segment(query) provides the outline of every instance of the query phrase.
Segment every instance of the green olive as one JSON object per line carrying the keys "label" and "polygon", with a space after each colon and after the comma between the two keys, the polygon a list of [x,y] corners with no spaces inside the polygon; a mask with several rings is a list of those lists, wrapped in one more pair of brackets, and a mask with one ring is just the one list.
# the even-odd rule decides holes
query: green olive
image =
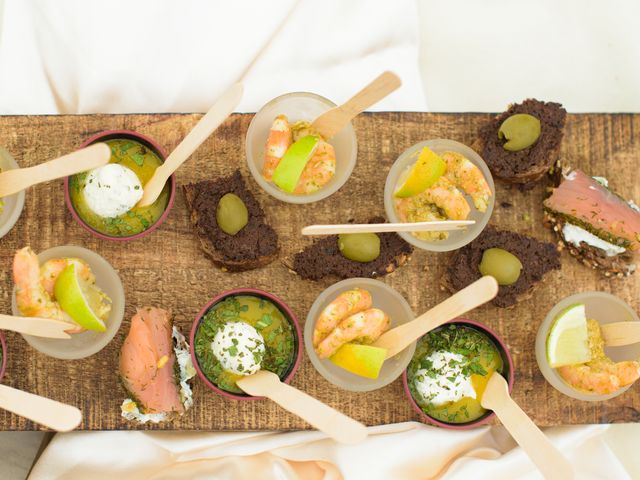
{"label": "green olive", "polygon": [[499,138],[506,141],[503,145],[504,149],[510,151],[519,151],[527,148],[534,144],[540,136],[541,126],[539,119],[529,114],[514,114],[503,121],[499,129],[498,134]]}
{"label": "green olive", "polygon": [[499,285],[510,285],[515,283],[520,276],[523,266],[519,259],[511,253],[505,250],[498,248],[491,248],[484,251],[481,262],[479,266],[479,270],[482,275],[489,275],[495,278]]}
{"label": "green olive", "polygon": [[353,234],[340,234],[338,237],[338,246],[341,254],[347,259],[363,263],[369,262],[375,260],[380,254],[380,239],[376,233],[355,233]]}
{"label": "green olive", "polygon": [[235,235],[248,224],[248,211],[246,206],[242,199],[233,193],[228,193],[221,197],[217,206],[216,217],[217,223],[221,230],[230,235]]}

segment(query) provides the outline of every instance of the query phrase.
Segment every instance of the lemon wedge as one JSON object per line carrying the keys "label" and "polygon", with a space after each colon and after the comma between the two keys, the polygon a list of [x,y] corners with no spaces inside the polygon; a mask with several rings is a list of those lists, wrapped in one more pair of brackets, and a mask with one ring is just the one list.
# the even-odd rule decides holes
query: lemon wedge
{"label": "lemon wedge", "polygon": [[550,368],[556,368],[568,365],[573,365],[585,363],[591,360],[591,354],[589,346],[588,336],[587,321],[584,304],[575,304],[562,311],[556,318],[549,332],[547,340],[547,358]]}
{"label": "lemon wedge", "polygon": [[447,166],[446,162],[437,154],[427,147],[424,147],[421,152],[416,162],[411,168],[404,182],[396,191],[394,195],[399,198],[403,198],[412,197],[419,194],[431,186],[445,173]]}
{"label": "lemon wedge", "polygon": [[54,292],[56,299],[64,311],[77,323],[88,330],[93,330],[102,332],[106,331],[106,326],[104,321],[108,316],[111,310],[111,299],[96,286],[80,278],[76,271],[76,265],[72,263],[65,268],[57,279],[54,288]]}
{"label": "lemon wedge", "polygon": [[354,374],[368,378],[374,379],[378,378],[382,366],[386,357],[387,350],[383,348],[366,345],[349,343],[340,347],[329,360],[336,365]]}

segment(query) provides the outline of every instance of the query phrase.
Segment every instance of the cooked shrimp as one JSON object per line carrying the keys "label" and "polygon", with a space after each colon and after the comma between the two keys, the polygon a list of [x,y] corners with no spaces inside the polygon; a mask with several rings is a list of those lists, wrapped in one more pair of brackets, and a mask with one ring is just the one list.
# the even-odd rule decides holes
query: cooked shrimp
{"label": "cooked shrimp", "polygon": [[379,338],[382,333],[388,329],[390,322],[388,315],[384,312],[376,308],[372,308],[357,313],[348,317],[341,321],[337,327],[322,340],[316,348],[316,352],[320,358],[327,358],[333,355],[341,346],[354,340],[360,341],[363,343],[372,343]]}
{"label": "cooked shrimp", "polygon": [[329,182],[333,178],[336,168],[336,159],[334,147],[327,142],[320,140],[312,157],[307,163],[294,190],[294,194],[309,194],[318,190]]}
{"label": "cooked shrimp", "polygon": [[589,319],[588,323],[589,345],[592,356],[592,360],[586,363],[561,367],[557,369],[559,373],[566,382],[577,389],[599,394],[608,394],[634,382],[640,377],[640,363],[636,361],[613,362],[604,352],[604,343],[598,321]]}
{"label": "cooked shrimp", "polygon": [[57,278],[68,265],[72,264],[76,264],[76,271],[81,278],[91,284],[95,283],[95,277],[89,266],[85,261],[78,258],[61,258],[48,260],[40,268],[40,276],[42,285],[46,292],[52,297],[54,296],[54,289]]}
{"label": "cooked shrimp", "polygon": [[640,377],[640,363],[633,361],[627,361],[617,362],[600,360],[600,361],[583,364],[559,367],[558,371],[562,378],[573,387],[577,389],[603,395],[615,392],[621,388],[634,382]]}
{"label": "cooked shrimp", "polygon": [[445,177],[456,186],[471,196],[475,206],[478,211],[483,212],[487,210],[490,197],[492,196],[491,190],[483,174],[479,168],[462,155],[456,152],[447,151],[440,156],[447,162],[447,169],[445,173]]}
{"label": "cooked shrimp", "polygon": [[313,343],[314,347],[318,345],[338,324],[343,319],[359,312],[370,308],[372,304],[372,299],[370,293],[366,290],[360,288],[357,288],[343,292],[339,295],[326,307],[322,311],[316,322],[313,334]]}
{"label": "cooked shrimp", "polygon": [[51,297],[44,288],[40,280],[40,268],[37,256],[30,247],[25,247],[15,253],[13,264],[13,272],[14,282],[16,286],[16,304],[21,314],[25,316],[48,318],[64,321],[70,324],[70,328],[66,331],[69,333],[76,333],[85,330],[75,323],[62,309],[59,304],[51,299]]}
{"label": "cooked shrimp", "polygon": [[271,181],[274,171],[282,158],[292,143],[292,133],[288,119],[285,115],[279,115],[273,121],[265,147],[265,157],[262,174],[267,181]]}

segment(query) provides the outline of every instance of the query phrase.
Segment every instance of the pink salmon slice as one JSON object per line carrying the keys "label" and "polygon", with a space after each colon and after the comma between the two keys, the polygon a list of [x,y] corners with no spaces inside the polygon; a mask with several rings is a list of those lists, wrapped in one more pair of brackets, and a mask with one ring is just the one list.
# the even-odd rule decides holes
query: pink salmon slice
{"label": "pink salmon slice", "polygon": [[577,220],[578,225],[583,224],[593,229],[592,233],[604,232],[607,236],[606,240],[616,244],[616,239],[622,239],[628,242],[628,248],[637,251],[640,247],[640,212],[636,211],[623,199],[580,170],[573,170],[564,176],[563,180],[560,184],[544,202],[544,206],[552,212],[556,212]]}
{"label": "pink salmon slice", "polygon": [[176,357],[173,349],[172,332],[172,320],[169,312],[162,309],[151,307],[145,307],[138,310],[132,319],[129,333],[121,347],[119,366],[121,378],[126,388],[138,403],[138,407],[146,413],[176,412],[181,413],[185,410],[180,398],[179,388],[175,378],[175,371]]}

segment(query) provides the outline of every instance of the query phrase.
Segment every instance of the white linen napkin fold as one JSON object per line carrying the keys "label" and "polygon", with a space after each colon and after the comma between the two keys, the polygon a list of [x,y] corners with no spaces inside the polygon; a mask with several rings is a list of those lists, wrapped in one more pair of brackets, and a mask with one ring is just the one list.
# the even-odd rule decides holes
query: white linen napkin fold
{"label": "white linen napkin fold", "polygon": [[[484,427],[468,431],[450,431],[412,422],[370,428],[370,437],[360,445],[346,446],[337,444],[319,432],[261,433],[152,432],[78,432],[56,435],[32,471],[30,480],[117,479],[121,480],[226,479],[259,478],[263,480],[336,480],[340,479],[393,480],[472,478],[477,480],[524,479],[540,479],[540,475],[528,458],[501,427]],[[551,440],[576,467],[578,479],[622,479],[630,478],[606,444],[602,434],[608,426],[593,426],[552,428],[545,430]]]}

